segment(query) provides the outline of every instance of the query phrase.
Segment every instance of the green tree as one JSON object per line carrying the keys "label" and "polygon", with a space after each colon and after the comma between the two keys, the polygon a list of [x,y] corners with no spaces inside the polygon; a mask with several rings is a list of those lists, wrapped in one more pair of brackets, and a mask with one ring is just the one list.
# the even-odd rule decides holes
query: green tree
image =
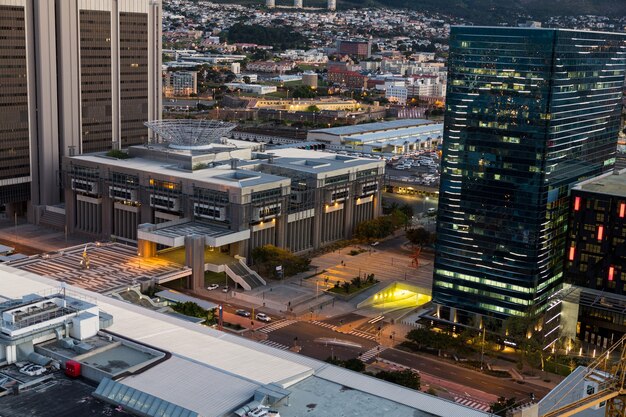
{"label": "green tree", "polygon": [[421,246],[422,247],[432,243],[434,234],[431,233],[422,227],[419,227],[414,229],[410,229],[406,231],[406,237],[412,244]]}
{"label": "green tree", "polygon": [[419,390],[421,386],[420,375],[410,369],[406,369],[401,371],[381,371],[373,375],[377,378],[400,385],[416,390]]}
{"label": "green tree", "polygon": [[315,105],[310,105],[312,106],[307,107],[307,111],[310,112],[320,112],[320,111],[319,107]]}
{"label": "green tree", "polygon": [[497,415],[502,417],[506,417],[507,411],[511,409],[517,402],[515,398],[511,398],[499,397],[497,401],[491,404],[490,405],[490,412]]}
{"label": "green tree", "polygon": [[282,266],[285,276],[290,276],[298,273],[307,271],[311,260],[294,255],[287,250],[271,245],[265,245],[265,246],[254,248],[252,252],[252,259],[259,272],[267,276],[275,275],[277,266]]}

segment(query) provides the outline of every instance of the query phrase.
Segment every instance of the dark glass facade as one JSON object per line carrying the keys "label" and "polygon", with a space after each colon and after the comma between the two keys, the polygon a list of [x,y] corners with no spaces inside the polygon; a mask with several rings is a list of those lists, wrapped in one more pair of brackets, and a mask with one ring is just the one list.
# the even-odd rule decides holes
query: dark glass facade
{"label": "dark glass facade", "polygon": [[30,178],[31,174],[30,159],[29,101],[28,92],[27,59],[25,18],[24,7],[0,6],[0,161],[0,204],[4,204],[30,200]]}
{"label": "dark glass facade", "polygon": [[122,147],[146,143],[148,138],[148,129],[144,124],[148,119],[148,15],[144,13],[135,13],[123,12],[119,14],[120,38],[120,114]]}
{"label": "dark glass facade", "polygon": [[112,149],[112,88],[111,65],[111,13],[108,11],[80,10],[80,59],[81,83],[82,153],[106,151]]}
{"label": "dark glass facade", "polygon": [[444,129],[443,159],[437,229],[438,236],[432,297],[436,304],[469,312],[502,318],[523,314],[533,308],[542,309],[548,297],[562,282],[570,187],[576,182],[611,169],[614,164],[626,62],[626,36],[606,33],[528,28],[453,27],[451,32],[448,83]]}
{"label": "dark glass facade", "polygon": [[578,303],[580,307],[578,318],[577,335],[582,341],[603,346],[619,338],[626,332],[626,171],[619,175],[609,174],[579,185],[572,190],[570,206],[570,224],[566,249],[565,266],[565,281],[579,288],[582,294]]}

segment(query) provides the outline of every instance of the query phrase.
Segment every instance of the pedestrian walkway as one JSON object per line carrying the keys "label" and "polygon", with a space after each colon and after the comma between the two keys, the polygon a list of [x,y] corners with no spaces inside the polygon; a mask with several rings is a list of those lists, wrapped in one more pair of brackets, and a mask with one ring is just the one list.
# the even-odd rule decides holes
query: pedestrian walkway
{"label": "pedestrian walkway", "polygon": [[369,350],[361,355],[360,355],[359,359],[363,362],[365,363],[376,356],[377,355],[387,349],[386,347],[382,346],[379,345]]}
{"label": "pedestrian walkway", "polygon": [[456,397],[455,395],[454,400],[455,402],[470,408],[476,409],[481,411],[488,412],[490,411],[490,406],[484,403],[471,399],[463,397]]}
{"label": "pedestrian walkway", "polygon": [[260,341],[260,343],[280,350],[288,350],[289,348],[288,346],[269,340],[263,340],[265,341]]}
{"label": "pedestrian walkway", "polygon": [[333,330],[337,330],[337,326],[332,324],[315,320],[310,323]]}
{"label": "pedestrian walkway", "polygon": [[364,332],[357,330],[352,330],[354,331],[350,331],[349,334],[359,337],[374,341],[377,341],[377,337],[376,336],[369,333]]}
{"label": "pedestrian walkway", "polygon": [[283,319],[273,323],[260,329],[259,331],[266,334],[271,332],[288,326],[298,321],[294,320]]}

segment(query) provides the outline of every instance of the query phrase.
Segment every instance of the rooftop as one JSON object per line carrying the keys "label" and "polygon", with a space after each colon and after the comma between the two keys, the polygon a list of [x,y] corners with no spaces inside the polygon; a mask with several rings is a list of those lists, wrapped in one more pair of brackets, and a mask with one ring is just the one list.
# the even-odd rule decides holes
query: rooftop
{"label": "rooftop", "polygon": [[609,195],[621,197],[626,197],[626,169],[620,170],[622,171],[608,173],[582,182],[576,185],[574,188],[580,190],[593,193]]}
{"label": "rooftop", "polygon": [[310,133],[324,133],[334,135],[353,135],[361,133],[365,133],[395,129],[400,129],[412,127],[429,124],[433,124],[434,122],[430,120],[420,119],[400,119],[398,120],[382,122],[368,123],[358,125],[354,125],[323,129],[311,130]]}
{"label": "rooftop", "polygon": [[[484,417],[484,413],[438,398],[290,352],[276,349],[250,340],[191,323],[99,294],[77,289],[76,291],[95,298],[100,308],[114,317],[111,332],[172,353],[171,358],[139,374],[124,378],[118,382],[205,416],[220,416],[251,401],[258,391],[268,384],[275,384],[291,392],[289,400],[299,407],[305,405],[310,416],[353,415],[356,402],[368,404],[368,415],[386,415],[394,410],[407,410],[401,415]],[[11,298],[56,286],[56,281],[1,265],[0,295]],[[316,392],[332,394],[333,401],[325,401],[312,409],[308,407],[311,389]]]}

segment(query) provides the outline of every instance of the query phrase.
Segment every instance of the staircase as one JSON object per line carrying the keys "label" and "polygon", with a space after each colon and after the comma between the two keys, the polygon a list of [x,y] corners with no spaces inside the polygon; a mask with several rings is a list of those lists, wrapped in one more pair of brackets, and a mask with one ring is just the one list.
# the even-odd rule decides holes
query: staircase
{"label": "staircase", "polygon": [[266,285],[266,282],[254,271],[242,262],[238,260],[225,265],[225,271],[228,276],[246,290],[251,290],[258,287]]}
{"label": "staircase", "polygon": [[58,230],[65,230],[66,222],[66,218],[65,214],[58,211],[51,211],[45,208],[39,219],[38,224],[47,227]]}

